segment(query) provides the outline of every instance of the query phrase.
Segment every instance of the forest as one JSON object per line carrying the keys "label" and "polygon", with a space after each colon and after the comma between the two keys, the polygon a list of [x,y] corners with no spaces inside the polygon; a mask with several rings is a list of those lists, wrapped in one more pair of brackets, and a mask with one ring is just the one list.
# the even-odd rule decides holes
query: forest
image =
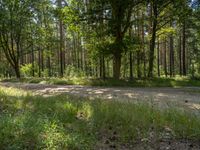
{"label": "forest", "polygon": [[164,76],[174,77],[178,75],[183,76],[198,77],[200,72],[200,25],[199,0],[190,1],[184,0],[167,0],[163,2],[162,0],[127,0],[123,1],[119,0],[84,0],[80,1],[72,0],[67,1],[61,0],[28,0],[24,1],[16,0],[1,0],[0,21],[0,73],[2,77],[51,77],[82,76],[100,78],[112,78],[119,79],[148,78]]}
{"label": "forest", "polygon": [[0,0],[0,150],[136,150],[200,150],[200,0]]}

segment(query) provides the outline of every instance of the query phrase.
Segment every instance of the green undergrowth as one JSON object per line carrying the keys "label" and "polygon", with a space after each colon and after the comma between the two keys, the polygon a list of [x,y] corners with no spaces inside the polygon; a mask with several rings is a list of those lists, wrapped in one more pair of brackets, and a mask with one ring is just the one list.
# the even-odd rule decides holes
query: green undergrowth
{"label": "green undergrowth", "polygon": [[91,149],[95,149],[96,143],[114,133],[118,136],[115,142],[120,143],[128,143],[133,142],[138,139],[146,138],[152,128],[158,135],[165,131],[166,127],[170,129],[171,133],[175,138],[200,140],[200,118],[197,116],[188,112],[184,112],[173,108],[165,110],[160,110],[143,103],[125,103],[114,101],[98,100],[89,100],[85,98],[72,97],[67,95],[62,95],[47,97],[37,96],[33,96],[32,93],[12,88],[6,88],[0,87],[0,148],[3,149],[50,149],[66,149],[75,150],[79,149],[84,150]]}
{"label": "green undergrowth", "polygon": [[77,78],[78,77],[75,77],[71,78],[24,78],[18,79],[14,78],[8,79],[1,79],[1,82],[13,82],[32,83],[46,84],[65,85],[80,85],[99,86],[116,86],[127,87],[125,86],[134,87],[176,87],[195,86],[200,86],[200,80],[196,79],[192,79],[188,77],[183,77],[165,78],[161,78],[143,79],[123,80],[108,79],[102,80],[104,79],[98,79],[81,77]]}

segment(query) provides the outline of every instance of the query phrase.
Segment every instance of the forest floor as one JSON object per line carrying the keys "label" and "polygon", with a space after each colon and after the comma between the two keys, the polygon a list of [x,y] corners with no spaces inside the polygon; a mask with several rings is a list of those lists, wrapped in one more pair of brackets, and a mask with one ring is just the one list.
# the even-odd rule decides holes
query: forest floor
{"label": "forest floor", "polygon": [[[49,111],[58,111],[61,116],[65,116],[64,112],[60,112],[62,110],[56,110],[57,105],[60,104],[64,107],[64,102],[67,98],[59,97],[60,94],[65,95],[77,96],[77,103],[84,102],[85,98],[86,99],[92,102],[92,100],[96,101],[98,99],[104,101],[110,101],[109,106],[108,112],[102,112],[101,116],[98,118],[97,125],[101,122],[101,123],[106,126],[111,124],[102,123],[106,120],[98,121],[105,117],[103,113],[108,113],[109,119],[114,120],[112,112],[117,114],[117,116],[124,115],[127,112],[123,108],[135,115],[138,113],[139,117],[137,118],[140,123],[135,126],[139,126],[143,125],[145,130],[145,125],[149,127],[148,123],[148,118],[154,117],[156,116],[155,121],[156,127],[161,128],[163,121],[159,119],[160,114],[155,113],[148,113],[149,109],[145,107],[138,105],[142,111],[134,112],[133,110],[138,108],[133,109],[129,102],[137,103],[142,102],[150,104],[150,106],[154,106],[166,110],[173,108],[179,109],[185,112],[194,112],[198,117],[200,110],[200,87],[186,87],[176,88],[164,87],[154,88],[156,87],[148,88],[117,87],[97,87],[91,86],[69,85],[56,85],[38,84],[22,83],[0,82],[0,86],[6,89],[11,87],[11,90],[20,89],[31,92],[31,94],[45,97],[39,99],[37,103],[38,111],[43,111],[44,107]],[[99,135],[100,139],[99,139],[95,149],[103,149],[107,150],[118,149],[153,150],[157,149],[162,150],[196,150],[200,149],[199,141],[197,139],[191,140],[187,140],[187,138],[183,138],[179,139],[173,138],[173,131],[167,125],[163,129],[158,130],[163,130],[164,134],[160,139],[158,135],[156,129],[152,128],[146,138],[142,138],[134,143],[126,145],[121,144],[116,140],[118,136],[114,131],[111,132],[100,128]],[[187,115],[180,115],[175,110],[175,113],[169,111],[169,115],[163,113],[165,125],[171,122],[175,126],[174,131],[180,131],[181,135],[186,133],[190,134],[191,131],[191,137],[193,136],[193,132],[198,132],[199,130],[198,121],[196,124],[197,119],[194,119],[191,124],[191,120],[188,120]],[[32,102],[30,104],[22,105],[28,109],[32,109],[33,108],[25,105],[33,104],[32,100],[35,97],[29,96],[23,100]],[[120,103],[123,102],[122,108],[118,105],[112,104],[115,100]],[[76,104],[76,97],[74,100],[72,96],[72,98],[69,102],[71,108],[71,102]],[[124,129],[131,127],[129,123],[124,124]],[[95,111],[100,106],[95,104]],[[56,102],[57,100],[58,102],[56,105],[50,101]],[[118,128],[117,123],[114,127]],[[13,95],[9,97],[13,99]],[[63,99],[59,102],[59,98]],[[29,130],[29,125],[26,129]],[[37,101],[37,96],[36,96],[35,100]],[[97,116],[100,115],[98,111]],[[5,108],[10,105],[9,103]],[[120,117],[116,120],[119,121]],[[135,124],[135,121],[131,122]],[[49,101],[46,101],[47,98]],[[110,127],[107,128],[110,130]],[[114,108],[118,108],[117,110]]]}
{"label": "forest floor", "polygon": [[33,93],[37,95],[48,96],[54,96],[63,93],[80,97],[86,97],[92,100],[93,99],[97,99],[97,98],[101,99],[110,100],[120,100],[121,102],[125,102],[129,101],[134,102],[146,102],[162,108],[169,108],[173,106],[174,107],[186,109],[193,110],[198,113],[200,112],[200,87],[182,87],[178,88],[164,87],[155,88],[155,87],[148,88],[148,87],[144,88],[122,87],[98,87],[92,86],[70,85],[56,85],[40,84],[24,83],[20,83],[2,82],[0,85],[8,87],[20,88],[20,89],[33,91]]}

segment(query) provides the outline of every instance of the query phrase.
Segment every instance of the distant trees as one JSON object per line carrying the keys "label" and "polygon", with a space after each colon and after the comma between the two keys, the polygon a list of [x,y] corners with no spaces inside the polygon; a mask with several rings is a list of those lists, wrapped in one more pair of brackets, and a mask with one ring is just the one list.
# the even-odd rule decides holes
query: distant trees
{"label": "distant trees", "polygon": [[[111,77],[118,79],[122,77],[132,79],[158,76],[162,76],[189,75],[196,76],[200,71],[200,46],[199,5],[198,1],[176,0],[177,1],[168,0],[164,1],[160,0],[150,0],[146,1],[138,0],[127,0],[123,1],[119,0],[94,0],[90,1],[86,0],[77,1],[73,0],[68,1],[60,0],[54,1],[46,0],[40,1],[34,0],[28,0],[24,1],[20,0],[13,1],[5,0],[0,3],[0,61],[8,60],[4,67],[0,67],[0,74],[6,76],[15,73],[18,78],[25,76],[23,70],[30,70],[29,76],[36,76],[40,77],[51,76],[58,76],[62,77],[66,75],[73,74],[98,77],[102,78]],[[11,65],[12,69],[8,69]]]}

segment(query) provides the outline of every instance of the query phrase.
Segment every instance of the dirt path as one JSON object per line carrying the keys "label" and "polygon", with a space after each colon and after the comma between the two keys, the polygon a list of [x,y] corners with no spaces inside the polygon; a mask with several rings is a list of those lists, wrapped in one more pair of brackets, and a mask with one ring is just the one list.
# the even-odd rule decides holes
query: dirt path
{"label": "dirt path", "polygon": [[[53,85],[33,84],[11,83],[0,83],[0,86],[9,87],[20,88],[20,89],[33,91],[33,94],[46,96],[50,96],[62,93],[65,94],[69,94],[82,97],[87,97],[91,99],[98,98],[108,100],[118,100],[124,102],[129,101],[133,102],[144,101],[150,103],[159,107],[160,108],[167,108],[173,106],[182,109],[187,110],[191,110],[198,115],[200,114],[200,88],[191,87],[179,88],[130,88],[126,87],[126,88],[115,87],[110,88],[104,87],[78,86],[79,85],[67,85],[63,86],[59,85]],[[157,142],[151,138],[149,142],[139,142],[134,145],[134,149],[143,150],[147,149],[151,150],[156,149],[164,150],[169,149],[180,150],[178,149],[185,150],[199,150],[200,148],[199,144],[195,141],[179,140],[170,139],[164,140]],[[107,146],[104,142],[100,145],[100,149],[110,149],[108,144]],[[154,148],[158,146],[160,148]]]}
{"label": "dirt path", "polygon": [[153,103],[157,103],[155,104],[164,106],[162,105],[169,106],[167,105],[187,106],[187,107],[195,110],[200,111],[200,89],[199,87],[195,87],[173,88],[132,88],[128,87],[124,88],[120,87],[93,87],[89,86],[69,85],[53,85],[33,84],[11,83],[0,83],[1,86],[20,88],[25,90],[29,90],[34,91],[35,94],[37,94],[45,96],[49,96],[62,93],[65,93],[82,97],[87,97],[91,99],[97,98],[106,99],[108,100],[111,99],[123,101],[147,101]]}

